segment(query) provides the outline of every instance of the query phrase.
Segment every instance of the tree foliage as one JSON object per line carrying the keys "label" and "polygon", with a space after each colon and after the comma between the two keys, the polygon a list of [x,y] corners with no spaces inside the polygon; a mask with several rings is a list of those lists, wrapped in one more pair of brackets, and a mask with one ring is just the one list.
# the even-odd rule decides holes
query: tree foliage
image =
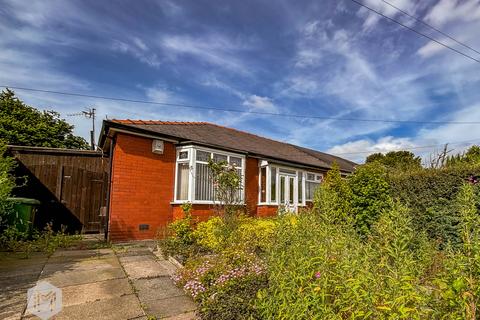
{"label": "tree foliage", "polygon": [[474,145],[469,148],[466,152],[452,156],[447,157],[446,162],[446,166],[452,166],[465,164],[480,165],[480,146]]}
{"label": "tree foliage", "polygon": [[369,155],[366,159],[366,163],[372,163],[377,162],[387,167],[387,168],[403,170],[412,169],[417,169],[421,168],[421,158],[415,155],[409,151],[392,151],[385,154],[380,153],[376,153]]}
{"label": "tree foliage", "polygon": [[82,138],[73,134],[73,126],[60,118],[60,114],[54,111],[40,111],[32,107],[27,105],[17,97],[13,91],[6,89],[0,95],[0,135],[7,144],[29,146],[47,147],[77,149],[88,149],[90,145]]}

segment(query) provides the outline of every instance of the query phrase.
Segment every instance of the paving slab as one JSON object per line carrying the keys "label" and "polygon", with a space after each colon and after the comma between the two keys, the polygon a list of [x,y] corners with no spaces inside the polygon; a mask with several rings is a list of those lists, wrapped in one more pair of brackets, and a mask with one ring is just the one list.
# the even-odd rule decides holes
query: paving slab
{"label": "paving slab", "polygon": [[63,302],[63,307],[67,307],[81,304],[90,303],[96,301],[110,299],[127,295],[134,293],[132,287],[126,278],[122,279],[115,279],[79,285],[70,286],[62,288]]}
{"label": "paving slab", "polygon": [[123,247],[115,250],[116,255],[120,257],[131,256],[147,255],[151,254],[152,251],[153,250],[147,247]]}
{"label": "paving slab", "polygon": [[125,278],[125,272],[120,268],[110,268],[106,269],[96,269],[81,271],[77,270],[73,270],[61,272],[58,272],[48,276],[40,276],[41,280],[47,281],[53,285],[60,288],[68,286],[90,283],[101,281],[114,279]]}
{"label": "paving slab", "polygon": [[96,259],[107,258],[111,258],[115,256],[113,250],[108,248],[102,249],[78,250],[58,250],[50,257],[49,262],[53,263],[70,262],[78,260],[81,260],[89,258]]}
{"label": "paving slab", "polygon": [[40,272],[34,272],[32,273],[27,273],[20,276],[0,277],[0,289],[2,293],[6,293],[9,291],[23,289],[33,287],[36,283],[39,277]]}
{"label": "paving slab", "polygon": [[195,311],[196,307],[195,303],[188,297],[184,295],[163,299],[158,300],[142,301],[142,303],[145,307],[146,314],[156,316],[157,318],[161,318],[177,316],[188,312]]}
{"label": "paving slab", "polygon": [[178,296],[184,295],[183,291],[175,286],[172,280],[168,277],[156,277],[158,278],[143,279],[133,280],[133,284],[136,289],[139,298],[142,302],[159,299],[163,299]]}
{"label": "paving slab", "polygon": [[157,261],[151,253],[150,255],[130,256],[120,257],[120,261],[122,265],[129,277],[129,278],[134,279],[149,278],[163,276],[167,276],[170,274],[168,269],[161,265]]}
{"label": "paving slab", "polygon": [[75,271],[79,271],[100,270],[114,268],[122,268],[118,260],[115,256],[111,256],[113,257],[99,259],[95,258],[87,258],[79,259],[67,262],[52,262],[52,259],[50,259],[43,269],[42,276],[49,276],[59,272]]}
{"label": "paving slab", "polygon": [[19,290],[3,291],[0,294],[0,319],[20,319],[27,302],[27,289],[17,289]]}
{"label": "paving slab", "polygon": [[[108,320],[128,319],[137,318],[145,315],[139,303],[137,297],[133,294],[117,297],[110,299],[96,301],[86,304],[75,305],[63,308],[61,312],[56,315],[53,319],[60,320],[66,319],[69,320],[83,320],[87,319]],[[28,315],[27,319],[34,318],[32,315]]]}

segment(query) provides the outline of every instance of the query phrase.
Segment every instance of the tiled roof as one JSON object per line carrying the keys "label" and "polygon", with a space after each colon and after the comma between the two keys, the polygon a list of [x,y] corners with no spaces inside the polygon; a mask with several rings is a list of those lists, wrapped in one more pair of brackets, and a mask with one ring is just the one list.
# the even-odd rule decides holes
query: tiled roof
{"label": "tiled roof", "polygon": [[356,164],[348,160],[335,156],[314,150],[278,141],[235,129],[222,126],[207,122],[177,122],[146,120],[127,120],[109,120],[105,122],[113,125],[118,124],[140,130],[176,138],[181,141],[190,141],[210,146],[239,151],[259,156],[313,167],[326,168],[330,168],[335,161],[342,171],[352,172]]}

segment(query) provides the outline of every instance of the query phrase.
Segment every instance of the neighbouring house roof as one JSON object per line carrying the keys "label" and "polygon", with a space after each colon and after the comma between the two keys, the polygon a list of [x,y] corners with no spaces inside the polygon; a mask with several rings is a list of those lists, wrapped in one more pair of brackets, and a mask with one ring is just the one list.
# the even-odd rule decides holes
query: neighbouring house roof
{"label": "neighbouring house roof", "polygon": [[252,156],[263,157],[273,160],[277,160],[305,166],[329,169],[335,161],[343,172],[350,172],[354,171],[356,164],[348,160],[322,152],[298,146],[289,143],[281,142],[246,132],[206,122],[178,122],[156,121],[132,120],[105,120],[103,126],[100,141],[100,147],[104,144],[110,128],[114,128],[138,133],[149,134],[155,136],[173,139],[181,143],[191,143],[231,150],[247,154]]}

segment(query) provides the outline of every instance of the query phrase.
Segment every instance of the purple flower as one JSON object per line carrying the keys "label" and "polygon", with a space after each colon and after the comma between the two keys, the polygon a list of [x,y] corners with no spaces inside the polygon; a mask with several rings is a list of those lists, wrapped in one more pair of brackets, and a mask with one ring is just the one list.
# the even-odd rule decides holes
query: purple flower
{"label": "purple flower", "polygon": [[320,273],[319,271],[315,273],[315,278],[318,279],[321,277],[321,271]]}

